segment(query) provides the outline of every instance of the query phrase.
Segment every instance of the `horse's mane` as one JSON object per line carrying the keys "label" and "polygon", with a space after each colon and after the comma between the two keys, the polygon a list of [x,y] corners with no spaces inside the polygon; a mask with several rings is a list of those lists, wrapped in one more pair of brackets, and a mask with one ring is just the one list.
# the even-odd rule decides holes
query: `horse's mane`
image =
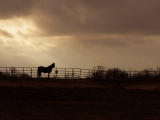
{"label": "horse's mane", "polygon": [[52,63],[52,64],[48,66],[48,68],[52,68],[55,67],[55,63]]}

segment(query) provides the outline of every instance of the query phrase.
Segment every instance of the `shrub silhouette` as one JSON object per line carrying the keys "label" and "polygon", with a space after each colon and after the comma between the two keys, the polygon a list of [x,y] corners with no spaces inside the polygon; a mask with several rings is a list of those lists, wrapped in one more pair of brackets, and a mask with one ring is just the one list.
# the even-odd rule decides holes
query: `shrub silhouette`
{"label": "shrub silhouette", "polygon": [[95,80],[102,80],[100,81],[105,80],[109,82],[118,81],[124,81],[128,79],[128,73],[117,68],[111,69],[110,69],[106,71],[105,70],[103,66],[97,66],[95,70],[94,70],[92,74],[92,78]]}
{"label": "shrub silhouette", "polygon": [[0,72],[0,76],[1,78],[5,78],[10,76],[11,75],[7,72],[3,73],[5,72]]}
{"label": "shrub silhouette", "polygon": [[11,67],[10,70],[11,76],[14,77],[16,76],[17,71],[15,67]]}
{"label": "shrub silhouette", "polygon": [[98,66],[94,68],[92,74],[93,81],[94,80],[104,80],[105,78],[105,70],[103,66]]}
{"label": "shrub silhouette", "polygon": [[24,73],[22,73],[17,70],[16,69],[15,67],[11,67],[9,71],[7,72],[0,72],[0,78],[7,79],[13,79],[26,78],[30,78],[32,77],[28,74],[23,72]]}
{"label": "shrub silhouette", "polygon": [[117,68],[113,68],[115,69],[110,69],[106,71],[105,78],[106,80],[111,81],[124,81],[128,79],[128,73]]}
{"label": "shrub silhouette", "polygon": [[143,71],[144,77],[152,77],[153,75],[153,73],[149,72],[151,71],[146,69]]}
{"label": "shrub silhouette", "polygon": [[104,71],[100,70],[96,70],[98,71],[94,71],[92,75],[92,78],[95,80],[104,80],[105,78],[105,76]]}
{"label": "shrub silhouette", "polygon": [[153,79],[151,78],[155,79],[154,78],[159,76],[160,75],[156,73],[160,73],[158,71],[154,71],[149,69],[144,69],[143,71],[139,72],[136,74],[133,75],[135,76],[130,76],[132,77],[130,78],[143,80],[148,79]]}

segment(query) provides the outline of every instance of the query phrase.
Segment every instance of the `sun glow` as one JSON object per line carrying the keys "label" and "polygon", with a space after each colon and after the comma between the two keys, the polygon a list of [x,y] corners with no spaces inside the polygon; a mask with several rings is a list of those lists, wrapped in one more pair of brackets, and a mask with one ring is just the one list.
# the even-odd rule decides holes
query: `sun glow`
{"label": "sun glow", "polygon": [[18,46],[31,45],[31,41],[24,36],[29,35],[27,36],[32,35],[33,32],[36,31],[36,28],[34,24],[31,20],[29,20],[18,18],[13,18],[15,19],[1,20],[0,21],[0,29],[1,31],[5,31],[7,34],[11,34],[9,35],[13,37],[7,37],[4,35],[1,36],[1,38],[3,42],[4,43],[6,44],[4,45],[12,46],[16,46],[14,47]]}
{"label": "sun glow", "polygon": [[52,55],[53,53],[52,49],[53,50],[56,51],[62,43],[61,44],[62,40],[69,39],[68,37],[54,36],[45,36],[37,25],[32,20],[23,18],[13,18],[15,19],[1,20],[0,21],[0,36],[1,34],[0,41],[0,55],[3,56],[1,55],[6,56],[3,58],[11,58],[7,60],[12,62],[13,58],[19,65],[17,58],[24,58],[22,61],[24,60],[26,63],[30,61],[33,63],[37,64],[41,61],[42,62],[43,61],[48,62],[48,60],[52,60],[51,61],[55,60]]}
{"label": "sun glow", "polygon": [[18,18],[16,19],[2,20],[0,20],[0,29],[4,30],[12,34],[17,35],[19,31],[20,32],[24,34],[28,34],[35,30],[36,30],[36,28],[34,24],[31,20],[26,20]]}
{"label": "sun glow", "polygon": [[[4,53],[9,56],[22,56],[26,58],[33,59],[36,57],[42,59],[41,56],[47,56],[49,59],[49,56],[45,53],[48,53],[49,50],[57,46],[56,41],[57,38],[47,37],[39,35],[41,34],[41,33],[37,26],[35,24],[32,20],[19,18],[13,18],[15,19],[1,20],[0,21],[0,33],[1,37],[0,38],[0,42],[1,46],[0,51]],[[53,43],[51,44],[46,41],[53,40]],[[4,51],[1,51],[2,50]]]}
{"label": "sun glow", "polygon": [[43,38],[39,38],[39,31],[36,26],[32,20],[19,18],[13,18],[15,19],[4,20],[0,20],[0,30],[3,31],[7,32],[7,34],[11,34],[9,35],[13,37],[8,37],[4,35],[1,35],[1,39],[0,40],[8,46],[19,47],[23,47],[23,49],[29,49],[36,50],[43,49],[43,46],[45,46],[45,44],[44,42],[41,46],[40,44],[44,40],[38,41],[38,40]]}

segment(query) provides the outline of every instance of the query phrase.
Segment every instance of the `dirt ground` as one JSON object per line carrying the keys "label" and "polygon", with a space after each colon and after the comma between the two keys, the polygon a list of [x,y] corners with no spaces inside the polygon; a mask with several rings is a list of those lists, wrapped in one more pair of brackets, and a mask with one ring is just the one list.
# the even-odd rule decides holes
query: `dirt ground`
{"label": "dirt ground", "polygon": [[[1,80],[0,83],[0,120],[160,120],[160,83],[154,84],[142,84],[138,85],[136,84],[128,85],[123,85],[122,84],[123,88],[117,88],[112,84],[98,84],[94,82],[88,81],[79,80],[75,81],[60,80],[52,81],[48,80],[44,81],[31,80],[25,81],[11,81]],[[146,89],[150,86],[153,86],[149,89]]]}

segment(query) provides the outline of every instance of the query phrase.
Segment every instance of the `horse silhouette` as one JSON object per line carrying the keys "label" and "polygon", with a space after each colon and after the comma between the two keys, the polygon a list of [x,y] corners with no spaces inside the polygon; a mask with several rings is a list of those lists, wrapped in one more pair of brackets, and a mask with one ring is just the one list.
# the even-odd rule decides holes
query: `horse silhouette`
{"label": "horse silhouette", "polygon": [[51,64],[51,65],[47,67],[39,66],[37,72],[37,78],[40,78],[41,77],[41,73],[48,73],[48,79],[50,76],[50,74],[52,70],[55,66],[55,63]]}

